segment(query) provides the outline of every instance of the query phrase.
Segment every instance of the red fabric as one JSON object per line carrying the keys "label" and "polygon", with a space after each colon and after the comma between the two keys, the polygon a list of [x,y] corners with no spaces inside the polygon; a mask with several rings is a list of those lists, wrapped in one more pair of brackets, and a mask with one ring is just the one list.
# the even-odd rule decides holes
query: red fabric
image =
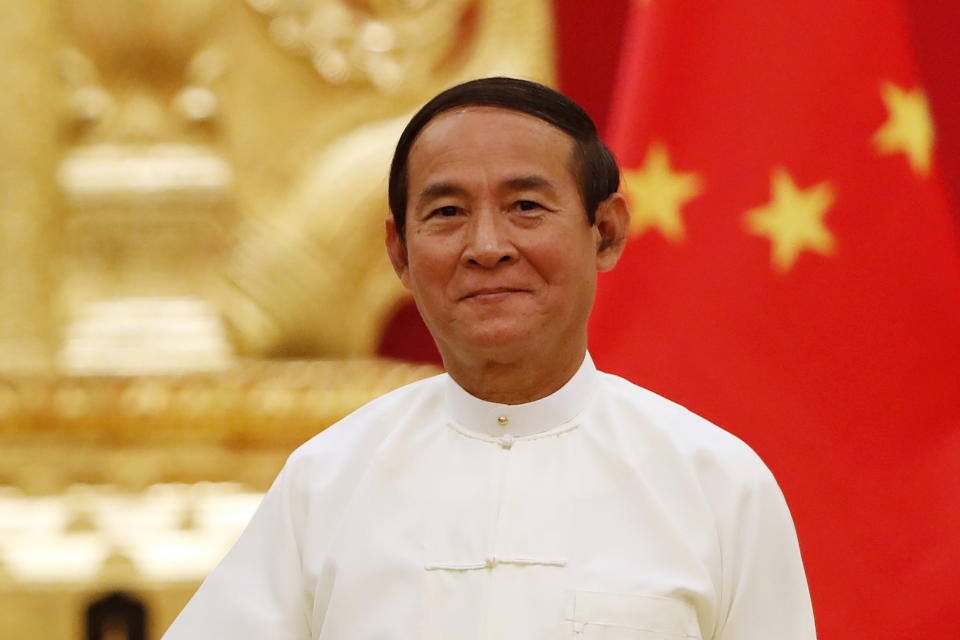
{"label": "red fabric", "polygon": [[606,131],[611,89],[614,85],[623,34],[623,28],[630,4],[628,0],[603,0],[602,4],[580,0],[553,0],[556,50],[556,65],[558,89],[578,103],[591,117],[600,131]]}
{"label": "red fabric", "polygon": [[[903,153],[880,154],[872,140],[889,116],[880,90],[887,81],[909,91],[918,87],[901,4],[893,0],[751,1],[712,2],[634,2],[612,113],[610,143],[625,168],[641,168],[652,142],[665,146],[673,171],[698,174],[702,191],[682,208],[683,239],[672,241],[653,228],[633,237],[617,270],[602,276],[591,324],[591,351],[600,368],[624,376],[685,405],[743,438],[762,456],[779,480],[796,520],[821,639],[955,637],[960,617],[960,296],[960,247],[936,160],[927,176],[914,172]],[[746,213],[771,201],[770,172],[782,167],[801,190],[828,182],[835,198],[823,220],[836,242],[832,255],[803,251],[789,269],[778,271],[771,262],[771,240],[746,230]]]}
{"label": "red fabric", "polygon": [[931,2],[927,0],[910,0],[906,3],[912,39],[921,76],[930,96],[931,106],[937,120],[940,156],[954,211],[960,225],[960,84],[957,80],[957,69],[960,64],[960,39],[956,36],[960,28],[960,2]]}

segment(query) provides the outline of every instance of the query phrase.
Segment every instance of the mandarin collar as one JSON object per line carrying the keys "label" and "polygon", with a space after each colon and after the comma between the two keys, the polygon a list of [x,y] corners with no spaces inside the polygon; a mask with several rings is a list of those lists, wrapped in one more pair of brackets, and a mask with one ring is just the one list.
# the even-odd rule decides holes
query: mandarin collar
{"label": "mandarin collar", "polygon": [[529,436],[551,430],[571,421],[585,409],[591,398],[597,375],[597,371],[590,355],[586,353],[578,371],[560,389],[548,396],[528,403],[513,405],[489,402],[473,396],[461,387],[448,375],[445,387],[445,408],[455,424],[471,432],[494,437],[509,435],[515,437]]}

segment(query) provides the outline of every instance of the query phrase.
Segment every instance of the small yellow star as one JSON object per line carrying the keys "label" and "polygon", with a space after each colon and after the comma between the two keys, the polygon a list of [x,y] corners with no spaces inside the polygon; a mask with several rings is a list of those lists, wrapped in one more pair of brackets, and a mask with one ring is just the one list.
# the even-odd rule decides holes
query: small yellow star
{"label": "small yellow star", "polygon": [[891,154],[901,152],[905,154],[912,169],[919,175],[925,176],[929,171],[935,135],[934,126],[930,113],[927,98],[921,89],[906,91],[891,83],[885,83],[882,89],[882,97],[889,114],[888,119],[873,137],[873,142],[880,154]]}
{"label": "small yellow star", "polygon": [[631,236],[638,236],[650,228],[658,229],[669,241],[677,242],[683,239],[684,229],[680,211],[686,203],[699,194],[702,188],[700,179],[695,173],[680,173],[671,171],[667,149],[662,144],[654,143],[648,149],[642,168],[624,171],[624,185],[626,196],[631,206]]}
{"label": "small yellow star", "polygon": [[799,189],[786,171],[778,168],[771,173],[771,201],[766,205],[750,210],[744,214],[745,225],[750,233],[768,237],[772,244],[772,263],[779,272],[785,272],[791,268],[802,251],[806,250],[826,255],[832,254],[835,247],[835,239],[822,220],[836,198],[831,187],[826,181],[806,189]]}

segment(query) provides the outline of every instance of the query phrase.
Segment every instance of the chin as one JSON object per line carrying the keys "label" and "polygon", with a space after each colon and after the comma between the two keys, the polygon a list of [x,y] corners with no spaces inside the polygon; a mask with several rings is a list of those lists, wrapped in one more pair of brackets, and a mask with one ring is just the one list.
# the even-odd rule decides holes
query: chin
{"label": "chin", "polygon": [[464,345],[467,349],[477,352],[493,355],[500,354],[511,355],[529,348],[533,344],[531,332],[526,330],[501,328],[490,328],[480,330],[467,335],[459,335],[452,343]]}

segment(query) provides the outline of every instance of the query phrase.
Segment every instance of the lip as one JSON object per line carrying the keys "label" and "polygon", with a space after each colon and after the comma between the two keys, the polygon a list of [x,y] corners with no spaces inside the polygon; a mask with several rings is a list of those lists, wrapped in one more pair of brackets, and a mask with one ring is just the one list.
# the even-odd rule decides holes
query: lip
{"label": "lip", "polygon": [[482,301],[487,300],[492,301],[507,297],[512,294],[519,293],[527,293],[527,290],[513,287],[492,287],[488,288],[484,288],[472,291],[460,299],[465,300],[472,299]]}

